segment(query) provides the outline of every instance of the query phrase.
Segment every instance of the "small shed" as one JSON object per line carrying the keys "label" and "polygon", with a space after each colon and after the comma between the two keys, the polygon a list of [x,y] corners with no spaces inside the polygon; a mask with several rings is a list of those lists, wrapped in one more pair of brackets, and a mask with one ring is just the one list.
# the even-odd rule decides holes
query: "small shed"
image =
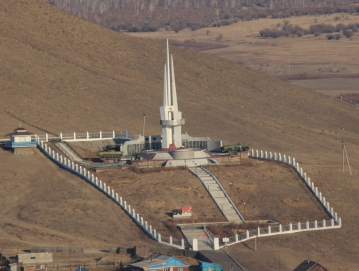
{"label": "small shed", "polygon": [[181,209],[176,209],[172,211],[173,218],[174,218],[191,217],[192,215],[192,210],[191,206],[182,206]]}
{"label": "small shed", "polygon": [[31,253],[17,254],[17,262],[23,264],[35,264],[52,263],[53,261],[53,253],[45,252],[43,253]]}
{"label": "small shed", "polygon": [[152,255],[146,259],[140,262],[134,263],[130,265],[131,271],[188,271],[190,265],[172,256],[168,255],[156,254]]}
{"label": "small shed", "polygon": [[200,262],[201,271],[222,271],[222,265],[214,263],[204,262]]}
{"label": "small shed", "polygon": [[8,135],[6,136],[10,136],[10,141],[6,142],[4,146],[12,148],[17,148],[22,147],[20,148],[29,147],[36,147],[36,145],[35,134],[28,132],[25,128],[19,127],[15,129],[13,133],[6,134]]}

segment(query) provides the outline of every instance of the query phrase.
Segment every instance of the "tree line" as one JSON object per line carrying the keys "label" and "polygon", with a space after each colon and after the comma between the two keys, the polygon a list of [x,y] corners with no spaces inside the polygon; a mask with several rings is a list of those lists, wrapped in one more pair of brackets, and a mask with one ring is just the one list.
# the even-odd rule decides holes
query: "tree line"
{"label": "tree line", "polygon": [[308,29],[304,29],[298,25],[294,25],[290,24],[288,20],[284,20],[283,25],[279,23],[276,28],[266,28],[259,31],[260,35],[263,37],[269,37],[273,38],[284,37],[292,37],[296,36],[300,37],[306,35],[312,34],[317,37],[323,33],[328,33],[326,37],[328,40],[335,39],[337,40],[343,37],[343,36],[349,38],[355,33],[358,32],[359,27],[359,23],[352,23],[347,25],[340,23],[336,25],[326,24],[323,23],[319,24],[310,25]]}
{"label": "tree line", "polygon": [[254,1],[248,0],[43,0],[68,12],[85,19],[117,31],[155,31],[164,27],[176,31],[189,27],[193,30],[204,27],[212,26],[217,27],[234,23],[240,20],[251,20],[263,18],[287,18],[293,16],[332,14],[337,12],[354,13],[359,12],[358,4],[359,0],[269,0],[258,0]]}

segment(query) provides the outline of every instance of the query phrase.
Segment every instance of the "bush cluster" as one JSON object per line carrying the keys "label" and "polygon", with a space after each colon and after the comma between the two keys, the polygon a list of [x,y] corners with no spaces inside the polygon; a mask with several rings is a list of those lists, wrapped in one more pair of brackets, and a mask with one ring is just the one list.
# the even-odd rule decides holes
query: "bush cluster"
{"label": "bush cluster", "polygon": [[358,32],[359,27],[359,23],[345,25],[343,24],[338,24],[335,26],[328,24],[320,24],[310,25],[309,29],[302,29],[300,26],[287,23],[284,22],[284,26],[280,29],[278,28],[281,24],[277,25],[277,28],[268,28],[258,31],[262,37],[269,37],[276,38],[284,36],[287,37],[292,37],[296,36],[300,37],[304,35],[312,34],[318,36],[325,32],[329,34],[325,37],[329,40],[334,39],[340,39],[342,35],[340,34],[331,34],[334,33],[342,32],[343,36],[349,38],[356,32]]}

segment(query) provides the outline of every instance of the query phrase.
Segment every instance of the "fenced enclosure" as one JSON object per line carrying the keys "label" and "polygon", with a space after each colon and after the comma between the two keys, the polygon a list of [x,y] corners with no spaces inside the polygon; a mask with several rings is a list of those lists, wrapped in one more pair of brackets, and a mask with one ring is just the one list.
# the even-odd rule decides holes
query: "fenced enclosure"
{"label": "fenced enclosure", "polygon": [[274,161],[284,163],[292,167],[299,175],[302,181],[304,181],[308,188],[322,205],[324,209],[332,218],[331,220],[326,220],[302,223],[300,222],[292,224],[284,225],[269,226],[265,228],[260,228],[240,234],[237,234],[229,238],[228,242],[224,243],[222,240],[218,240],[220,248],[240,242],[255,238],[283,234],[288,234],[298,232],[318,230],[341,228],[342,223],[341,219],[331,206],[329,203],[318,189],[303,170],[295,159],[285,155],[265,151],[265,152],[252,149],[249,153],[249,157],[260,159],[265,159]]}
{"label": "fenced enclosure", "polygon": [[173,236],[167,237],[163,236],[159,233],[138,213],[130,205],[109,186],[104,182],[100,180],[92,173],[83,166],[78,164],[70,159],[56,152],[47,145],[45,141],[38,139],[37,142],[39,149],[53,161],[62,167],[77,175],[102,192],[109,198],[112,200],[124,210],[126,214],[130,216],[133,221],[151,238],[156,241],[175,247],[182,249],[184,249],[186,244],[190,245],[187,241],[187,244],[184,239],[178,240],[171,237]]}

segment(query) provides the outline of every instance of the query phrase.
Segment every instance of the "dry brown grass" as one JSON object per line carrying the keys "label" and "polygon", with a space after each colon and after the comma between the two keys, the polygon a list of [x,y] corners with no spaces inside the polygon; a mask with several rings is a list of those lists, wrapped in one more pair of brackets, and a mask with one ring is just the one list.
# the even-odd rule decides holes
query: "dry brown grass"
{"label": "dry brown grass", "polygon": [[[221,139],[225,143],[246,142],[257,148],[285,153],[297,159],[343,220],[343,229],[311,232],[259,240],[258,251],[254,252],[241,244],[228,249],[248,270],[265,270],[277,268],[278,252],[281,256],[283,269],[291,270],[304,259],[314,259],[332,270],[356,270],[359,262],[358,224],[359,162],[359,132],[357,107],[326,96],[301,89],[274,78],[226,60],[202,53],[171,47],[174,58],[179,106],[187,122],[182,131],[194,136],[208,136],[214,139]],[[57,133],[122,130],[128,129],[134,133],[142,133],[143,112],[146,108],[146,134],[160,134],[158,107],[162,102],[163,65],[165,58],[165,48],[163,44],[130,37],[94,25],[60,11],[39,0],[15,1],[1,0],[0,42],[1,95],[0,102],[0,134],[2,138],[19,124],[18,117],[28,122],[25,128],[31,131],[44,133],[36,127]],[[34,244],[55,245],[74,244],[95,247],[101,247],[120,243],[145,245],[152,242],[112,203],[98,191],[85,185],[83,181],[57,167],[41,155],[30,157],[16,157],[0,149],[0,177],[2,182],[0,235],[1,243],[9,247],[28,247]],[[323,60],[328,51],[337,52],[339,48],[348,48],[349,53],[343,53],[343,62],[352,63],[349,57],[355,49],[350,42],[334,43],[308,38],[308,42],[289,43],[292,39],[282,40],[284,52],[276,58],[280,64],[286,63],[289,50],[301,47],[311,53],[314,60]],[[159,201],[160,183],[152,183],[145,199],[136,199],[133,204],[146,207],[146,203]],[[342,173],[341,138],[345,139],[353,174]],[[275,60],[270,51],[264,53],[263,48],[275,48],[267,41],[258,40],[259,44],[247,43],[251,50]],[[175,187],[185,181],[190,188],[195,179],[181,172],[169,179]],[[127,197],[132,185],[144,191],[134,179],[118,180],[123,189],[119,193]],[[174,206],[203,200],[199,191],[192,189],[187,198],[174,202]],[[251,54],[244,53],[236,59],[252,59]],[[144,216],[149,220],[152,213],[144,211]],[[295,58],[298,65],[302,55],[298,53]],[[270,186],[264,195],[271,196]],[[223,35],[226,43],[231,36]],[[211,213],[202,219],[216,216]],[[247,31],[243,26],[238,31]],[[213,33],[214,38],[220,33]]]}
{"label": "dry brown grass", "polygon": [[[283,25],[283,19],[261,19],[250,21],[240,21],[235,24],[218,28],[205,28],[194,31],[186,30],[176,33],[168,31],[149,33],[131,33],[132,36],[153,39],[163,39],[168,38],[174,41],[192,40],[199,43],[218,43],[229,47],[204,51],[206,53],[222,57],[268,74],[292,80],[301,79],[297,84],[302,87],[319,91],[324,91],[316,87],[316,81],[302,82],[303,79],[323,79],[337,77],[358,77],[359,67],[359,58],[354,55],[359,42],[359,32],[349,39],[345,38],[338,41],[328,41],[324,34],[317,37],[313,35],[306,35],[302,37],[287,38],[283,37],[275,39],[271,38],[259,38],[259,30]],[[293,17],[288,19],[290,24],[298,25],[307,30],[310,25],[323,23],[335,25],[339,23],[346,24],[359,22],[359,16],[347,14],[339,14],[339,20],[337,20],[338,14],[333,15]],[[352,79],[343,80],[334,86],[342,91],[352,91],[350,86]],[[216,39],[219,34],[224,36],[219,43]],[[210,30],[210,35],[207,35],[207,30]]]}

